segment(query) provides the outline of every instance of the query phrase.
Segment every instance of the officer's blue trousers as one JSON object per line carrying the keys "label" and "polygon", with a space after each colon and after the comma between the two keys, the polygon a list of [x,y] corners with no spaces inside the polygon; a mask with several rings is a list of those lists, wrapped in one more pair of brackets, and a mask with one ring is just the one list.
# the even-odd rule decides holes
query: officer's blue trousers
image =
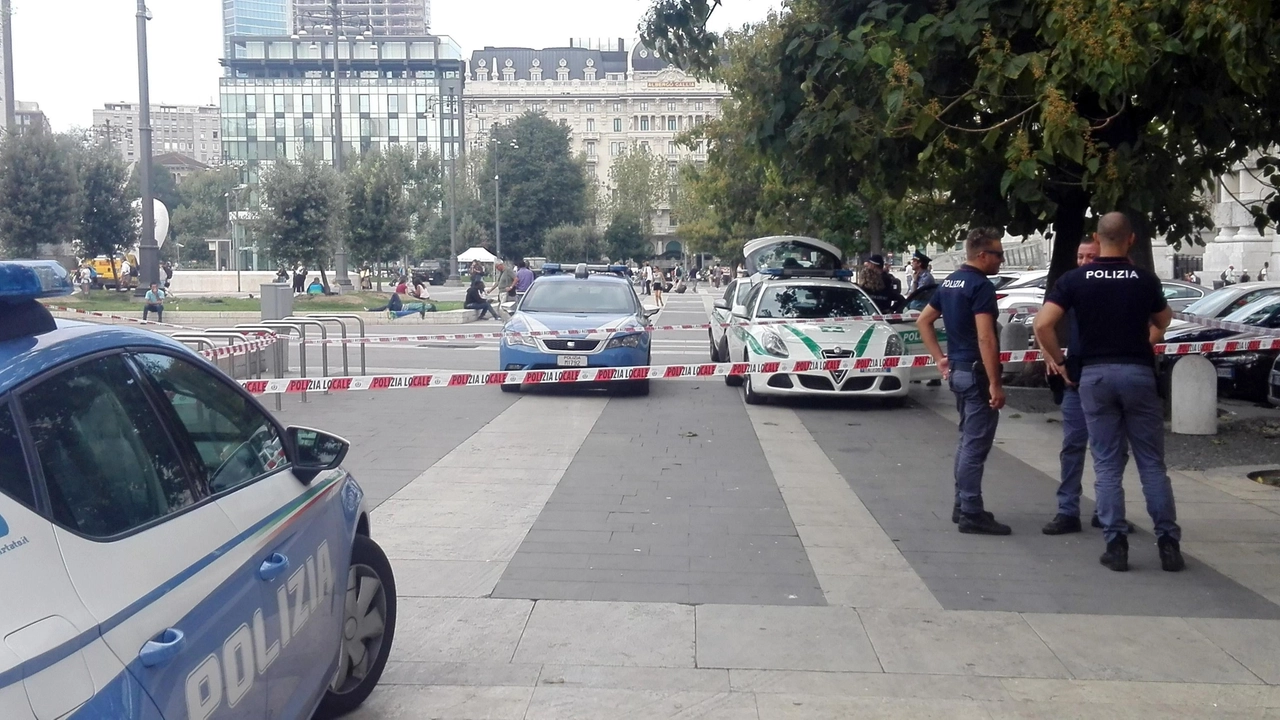
{"label": "officer's blue trousers", "polygon": [[1174,498],[1164,461],[1164,432],[1162,404],[1157,393],[1156,378],[1151,367],[1142,365],[1106,364],[1086,366],[1082,372],[1079,393],[1087,424],[1096,477],[1095,488],[1099,518],[1103,526],[1105,539],[1109,542],[1126,533],[1125,504],[1122,480],[1127,460],[1126,446],[1131,447],[1156,536],[1180,540],[1181,532],[1177,524]]}
{"label": "officer's blue trousers", "polygon": [[956,451],[954,471],[956,492],[956,499],[964,513],[978,513],[983,511],[982,484],[984,465],[993,443],[1000,414],[989,406],[989,402],[984,399],[971,370],[952,370],[949,379],[950,388],[955,395],[959,417],[959,438]]}
{"label": "officer's blue trousers", "polygon": [[1057,492],[1058,514],[1073,517],[1079,517],[1085,456],[1089,438],[1087,425],[1078,390],[1072,387],[1067,387],[1064,392],[1061,407],[1063,418],[1063,440],[1060,456],[1061,482]]}

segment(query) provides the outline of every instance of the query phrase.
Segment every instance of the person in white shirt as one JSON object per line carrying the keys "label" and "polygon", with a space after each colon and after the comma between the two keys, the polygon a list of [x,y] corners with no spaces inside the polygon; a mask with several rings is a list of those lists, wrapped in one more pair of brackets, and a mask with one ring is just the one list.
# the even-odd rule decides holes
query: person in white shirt
{"label": "person in white shirt", "polygon": [[117,291],[127,290],[130,284],[130,278],[132,271],[131,265],[126,258],[119,264],[116,286]]}

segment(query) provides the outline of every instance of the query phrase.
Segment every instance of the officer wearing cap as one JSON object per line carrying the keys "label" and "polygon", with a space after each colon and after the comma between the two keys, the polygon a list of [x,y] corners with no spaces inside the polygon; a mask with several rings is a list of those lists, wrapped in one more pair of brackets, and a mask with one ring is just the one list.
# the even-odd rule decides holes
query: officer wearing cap
{"label": "officer wearing cap", "polygon": [[911,258],[912,275],[909,282],[907,296],[919,289],[936,285],[936,280],[930,270],[931,259],[919,250],[915,250]]}
{"label": "officer wearing cap", "polygon": [[1155,531],[1162,568],[1170,572],[1184,569],[1173,493],[1164,462],[1163,408],[1157,391],[1153,347],[1173,318],[1156,275],[1131,263],[1127,258],[1135,236],[1127,216],[1114,211],[1101,217],[1095,237],[1100,243],[1100,255],[1094,262],[1066,273],[1057,281],[1035,321],[1035,334],[1045,354],[1047,371],[1071,382],[1054,328],[1069,310],[1075,312],[1079,335],[1079,393],[1094,461],[1098,512],[1107,546],[1099,561],[1113,571],[1128,571],[1128,533],[1121,482],[1131,447]]}
{"label": "officer wearing cap", "polygon": [[[895,312],[902,306],[904,299],[901,292],[901,282],[885,269],[884,257],[878,254],[872,254],[864,263],[864,270],[859,276],[859,283],[883,313]],[[868,275],[872,276],[868,283]]]}
{"label": "officer wearing cap", "polygon": [[[922,341],[934,359],[955,396],[960,419],[955,462],[955,494],[952,518],[963,534],[1009,535],[1011,528],[996,521],[993,515],[985,510],[982,492],[984,465],[993,443],[1001,408],[1005,402],[999,360],[999,335],[996,322],[998,311],[995,289],[988,277],[998,271],[1003,260],[1002,231],[996,228],[981,228],[970,231],[965,242],[966,262],[944,280],[916,321]],[[940,316],[943,320],[948,340],[947,356],[943,356],[933,324]]]}

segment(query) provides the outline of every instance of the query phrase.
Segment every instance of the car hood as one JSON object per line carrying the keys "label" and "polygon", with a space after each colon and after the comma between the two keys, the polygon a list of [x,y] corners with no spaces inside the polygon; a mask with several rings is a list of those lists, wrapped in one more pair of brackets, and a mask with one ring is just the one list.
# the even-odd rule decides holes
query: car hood
{"label": "car hood", "polygon": [[1181,343],[1212,342],[1236,336],[1240,334],[1234,331],[1220,328],[1213,328],[1188,322],[1171,327],[1166,331],[1164,341],[1168,343]]}
{"label": "car hood", "polygon": [[644,327],[635,314],[599,313],[575,313],[517,312],[504,327],[504,331],[515,332],[580,331],[590,330],[590,332],[568,333],[568,337],[589,337],[595,335],[606,335],[622,330],[639,330]]}
{"label": "car hood", "polygon": [[758,341],[765,331],[773,331],[781,337],[792,357],[823,359],[822,351],[839,349],[851,351],[854,357],[883,356],[886,343],[890,335],[897,335],[886,323],[854,322],[850,323],[815,324],[773,324],[750,327],[750,334]]}

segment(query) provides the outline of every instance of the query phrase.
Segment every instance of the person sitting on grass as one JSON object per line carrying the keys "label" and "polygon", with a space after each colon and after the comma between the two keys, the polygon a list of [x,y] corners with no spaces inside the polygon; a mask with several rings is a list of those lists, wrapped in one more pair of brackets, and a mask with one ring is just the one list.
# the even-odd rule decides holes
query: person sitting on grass
{"label": "person sitting on grass", "polygon": [[167,295],[165,291],[159,288],[158,283],[151,283],[150,288],[145,295],[145,300],[143,318],[144,321],[148,319],[148,314],[152,312],[156,313],[158,322],[163,322],[164,301]]}
{"label": "person sitting on grass", "polygon": [[307,295],[325,295],[324,287],[319,278],[313,278],[307,289]]}
{"label": "person sitting on grass", "polygon": [[427,312],[435,312],[436,308],[426,287],[421,281],[415,280],[413,284],[413,288],[408,292],[410,296],[418,299],[425,308]]}
{"label": "person sitting on grass", "polygon": [[[366,308],[370,312],[387,312],[389,319],[396,319],[417,313],[425,319],[425,314],[428,310],[427,306],[423,303],[418,302],[404,303],[399,293],[393,292],[390,299],[386,305],[375,308]],[[435,311],[434,304],[429,310]]]}
{"label": "person sitting on grass", "polygon": [[477,320],[484,320],[486,313],[492,316],[495,321],[500,319],[489,300],[484,297],[485,287],[485,282],[481,279],[473,281],[466,294],[464,308],[471,310],[480,310]]}

